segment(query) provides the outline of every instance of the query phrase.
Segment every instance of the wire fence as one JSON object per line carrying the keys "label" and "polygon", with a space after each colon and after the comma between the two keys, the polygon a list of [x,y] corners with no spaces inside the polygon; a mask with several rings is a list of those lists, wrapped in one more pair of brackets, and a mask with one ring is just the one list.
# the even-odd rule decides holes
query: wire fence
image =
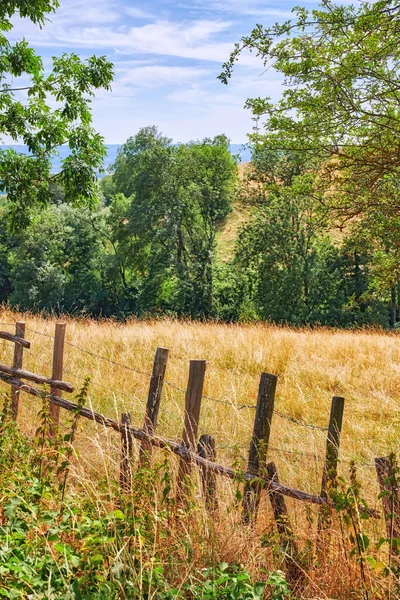
{"label": "wire fence", "polygon": [[[152,374],[148,372],[139,370],[120,362],[86,349],[72,342],[65,341],[65,344],[79,351],[92,357],[131,372],[151,378]],[[286,449],[273,446],[269,446],[269,450],[278,454],[283,455],[291,456],[295,458],[306,458],[321,463],[325,463],[325,456],[319,455],[314,452],[306,452]],[[310,424],[278,410],[274,410],[274,414],[278,415],[279,417],[304,428],[326,432],[328,428],[313,424]],[[256,405],[244,403],[240,404],[235,403],[227,399],[217,398],[207,395],[202,395],[202,398],[209,401],[229,406],[237,410],[248,409],[256,410]],[[92,385],[112,393],[115,397],[123,396],[132,400],[133,394],[106,386],[103,382],[97,382],[92,379]],[[375,467],[374,462],[366,460],[357,460],[341,457],[340,462],[346,464],[354,464],[360,466]],[[39,335],[54,340],[54,336],[45,332],[26,327],[26,330],[34,334]],[[169,381],[164,380],[164,384],[181,393],[186,395],[186,390]],[[238,448],[239,452],[238,457],[246,463],[247,459],[243,454],[247,450],[243,448]],[[234,444],[230,446],[217,446],[221,449],[228,449],[234,452],[236,447]],[[77,374],[67,369],[63,369],[66,375],[75,378]],[[15,323],[0,322],[0,326],[13,327]],[[39,359],[42,364],[49,364],[43,359]]]}
{"label": "wire fence", "polygon": [[[65,344],[85,354],[126,370],[131,372],[151,378],[152,374],[148,372],[139,370],[81,347],[71,342],[65,341]],[[274,414],[278,415],[279,417],[299,426],[308,429],[324,432],[329,431],[327,427],[307,423],[286,413],[274,409]],[[238,404],[226,399],[217,398],[207,395],[202,395],[202,398],[217,403],[226,405],[238,410],[248,409],[255,410],[257,406],[254,404],[242,403]],[[186,390],[167,380],[164,380],[164,384],[181,393],[186,395]],[[43,336],[54,340],[54,336],[50,334],[27,327],[26,330],[35,334]],[[128,396],[129,395],[119,390],[118,391],[108,388],[102,384],[103,388],[115,393]],[[0,325],[11,326],[16,324],[15,323],[0,323]]]}

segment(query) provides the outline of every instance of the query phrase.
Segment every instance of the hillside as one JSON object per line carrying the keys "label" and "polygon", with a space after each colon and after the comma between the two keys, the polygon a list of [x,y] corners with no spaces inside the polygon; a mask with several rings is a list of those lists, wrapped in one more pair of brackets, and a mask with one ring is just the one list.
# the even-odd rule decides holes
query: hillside
{"label": "hillside", "polygon": [[[218,237],[217,246],[218,256],[222,262],[227,262],[234,256],[235,244],[241,227],[247,223],[251,219],[252,209],[244,206],[237,201],[233,206],[232,210],[228,215],[225,221],[221,226]],[[243,162],[238,164],[239,177],[240,181],[244,178],[246,171],[251,163],[247,162]]]}

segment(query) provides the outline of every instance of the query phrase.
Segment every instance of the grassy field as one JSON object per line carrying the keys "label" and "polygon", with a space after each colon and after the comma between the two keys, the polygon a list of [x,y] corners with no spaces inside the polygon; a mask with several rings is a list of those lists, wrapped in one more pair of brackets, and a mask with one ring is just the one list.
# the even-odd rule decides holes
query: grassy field
{"label": "grassy field", "polygon": [[[142,322],[133,320],[124,325],[111,321],[97,322],[87,319],[67,320],[64,378],[79,389],[85,376],[91,376],[90,403],[94,409],[113,418],[129,410],[134,426],[142,425],[149,379],[156,346],[169,347],[170,353],[159,418],[158,433],[178,441],[182,434],[184,395],[190,358],[200,358],[208,361],[199,432],[215,435],[219,463],[244,467],[253,426],[254,408],[239,408],[243,404],[255,404],[260,373],[265,371],[279,375],[275,409],[303,423],[327,427],[332,395],[345,396],[345,409],[340,456],[340,475],[348,479],[350,459],[355,461],[363,495],[373,507],[380,508],[373,457],[399,451],[400,379],[400,347],[397,335],[378,331],[296,330],[265,325],[232,325],[189,323],[167,320]],[[269,456],[276,464],[282,482],[309,492],[319,493],[327,432],[301,426],[276,414],[273,419]],[[260,576],[261,570],[277,564],[272,551],[260,541],[274,529],[270,509],[263,499],[256,531],[248,531],[238,525],[238,511],[231,510],[234,503],[234,485],[219,481],[222,520],[214,527],[217,560],[244,564],[251,573]],[[77,493],[96,494],[96,480],[111,480],[118,475],[118,435],[81,421],[76,442],[80,458],[75,460],[74,477]],[[359,570],[356,564],[343,566],[344,548],[336,541],[328,569],[313,569],[302,598],[362,598]],[[10,323],[20,318],[25,320],[28,328],[26,336],[32,343],[31,349],[24,351],[24,367],[37,373],[51,375],[52,339],[41,334],[53,335],[55,320],[3,311],[0,317],[1,323]],[[301,546],[315,539],[317,510],[290,500],[288,504],[293,526]],[[35,416],[39,403],[31,397],[22,395],[19,421],[24,431],[33,432],[37,423]],[[378,540],[384,533],[383,521],[369,521],[367,527],[371,539]],[[12,345],[5,341],[0,341],[1,363],[12,364]],[[387,584],[374,575],[372,598],[378,597]],[[199,547],[195,558],[201,565],[206,559],[207,548]],[[1,329],[13,330],[12,326],[1,325]]]}

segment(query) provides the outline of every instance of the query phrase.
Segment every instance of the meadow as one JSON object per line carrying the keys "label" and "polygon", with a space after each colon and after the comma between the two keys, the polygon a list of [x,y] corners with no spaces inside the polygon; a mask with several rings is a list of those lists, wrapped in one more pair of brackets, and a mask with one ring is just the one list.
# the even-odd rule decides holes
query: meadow
{"label": "meadow", "polygon": [[[208,361],[200,421],[200,433],[210,433],[216,437],[218,463],[245,469],[252,428],[260,373],[265,371],[279,375],[276,402],[271,434],[269,458],[275,462],[282,482],[312,493],[319,493],[325,452],[326,432],[300,424],[327,427],[332,395],[345,396],[345,407],[340,454],[339,476],[349,480],[349,461],[354,459],[362,496],[372,508],[381,509],[373,458],[398,451],[398,420],[400,396],[400,352],[397,334],[374,330],[351,331],[320,329],[292,329],[262,324],[234,325],[166,320],[116,322],[67,318],[64,378],[79,390],[86,375],[91,378],[87,404],[103,414],[118,420],[122,412],[130,412],[133,426],[142,426],[153,357],[157,346],[169,347],[170,352],[156,433],[177,441],[182,438],[184,395],[190,358],[202,358]],[[282,568],[282,557],[276,556],[276,536],[270,508],[264,498],[255,530],[241,527],[236,486],[230,482],[218,480],[221,519],[211,524],[205,512],[200,510],[185,526],[185,535],[196,545],[196,552],[179,577],[185,579],[193,566],[208,565],[210,548],[199,541],[202,534],[213,538],[213,561],[243,565],[251,575],[262,579],[265,569]],[[101,507],[99,486],[118,480],[119,440],[116,434],[81,419],[74,444],[78,452],[73,461],[70,492],[73,497],[90,498]],[[308,575],[304,598],[346,597],[351,591],[355,598],[364,597],[357,562],[349,560],[339,520],[334,525],[335,533],[329,568],[314,568]],[[3,324],[25,319],[32,349],[24,351],[24,368],[45,375],[50,375],[55,318],[44,318],[30,314],[21,315],[4,310],[0,319]],[[290,518],[301,548],[308,549],[308,561],[312,560],[316,531],[317,509],[288,499]],[[21,395],[19,421],[23,432],[33,434],[38,425],[40,402],[30,396]],[[385,534],[383,520],[370,520],[366,525],[369,537],[376,541]],[[12,345],[1,340],[1,363],[12,364]],[[374,591],[385,589],[386,580],[378,584],[374,573]],[[385,552],[378,553],[379,559],[385,561]],[[172,471],[178,461],[171,457]],[[11,324],[1,328],[13,331]]]}

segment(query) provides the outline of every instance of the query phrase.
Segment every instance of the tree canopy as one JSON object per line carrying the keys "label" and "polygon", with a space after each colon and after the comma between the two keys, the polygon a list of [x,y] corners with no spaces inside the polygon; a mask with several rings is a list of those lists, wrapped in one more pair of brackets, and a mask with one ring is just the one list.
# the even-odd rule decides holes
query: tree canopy
{"label": "tree canopy", "polygon": [[[58,0],[3,0],[0,7],[0,138],[7,137],[28,147],[29,155],[17,152],[14,148],[0,150],[0,190],[6,191],[10,203],[10,222],[15,227],[25,227],[29,221],[31,208],[37,205],[46,205],[51,198],[50,183],[56,181],[63,185],[66,201],[89,204],[97,198],[97,183],[96,172],[101,168],[105,154],[103,139],[91,126],[90,99],[98,88],[110,89],[113,74],[112,65],[103,57],[91,57],[83,61],[75,54],[64,54],[60,57],[54,58],[51,72],[47,73],[40,58],[24,39],[12,45],[7,38],[7,34],[12,28],[11,17],[16,13],[41,27],[45,25],[47,13],[54,11],[58,6]],[[57,151],[57,147],[68,143],[71,153],[64,161],[60,173],[51,173],[51,159]]]}
{"label": "tree canopy", "polygon": [[241,52],[246,48],[260,56],[267,69],[274,69],[283,76],[285,88],[281,99],[275,103],[266,98],[248,99],[247,104],[261,124],[259,131],[265,147],[286,152],[301,152],[309,159],[324,165],[320,172],[320,184],[331,191],[329,199],[339,213],[347,217],[364,212],[379,201],[386,212],[392,214],[398,211],[398,184],[400,165],[400,95],[399,67],[400,63],[400,6],[392,0],[382,0],[373,3],[363,2],[358,6],[337,4],[330,0],[323,0],[319,8],[311,11],[301,8],[293,9],[293,19],[267,28],[259,25],[236,46],[220,77],[227,84]]}

